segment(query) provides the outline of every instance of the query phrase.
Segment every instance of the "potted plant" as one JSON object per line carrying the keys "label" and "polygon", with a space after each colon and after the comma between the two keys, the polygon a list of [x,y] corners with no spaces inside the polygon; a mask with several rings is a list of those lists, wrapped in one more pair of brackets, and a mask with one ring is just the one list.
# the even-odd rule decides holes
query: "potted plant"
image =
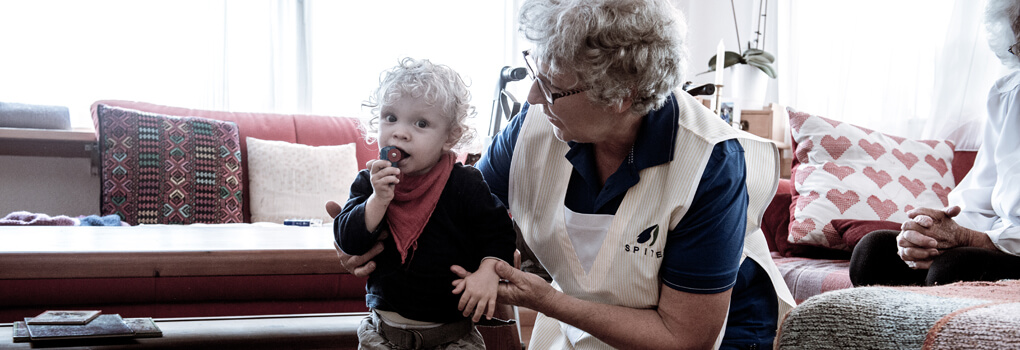
{"label": "potted plant", "polygon": [[[725,51],[723,66],[725,68],[738,64],[746,64],[755,67],[759,69],[771,78],[776,78],[776,70],[773,64],[775,61],[775,56],[763,50],[764,46],[765,29],[767,14],[767,0],[764,0],[759,3],[759,18],[757,27],[755,33],[756,37],[753,42],[748,42],[748,47],[742,54],[731,51]],[[714,54],[708,62],[709,70],[698,74],[710,73],[715,71],[717,56]],[[735,30],[737,35],[737,43],[741,42],[737,26],[735,8],[731,0],[731,10],[733,13]]]}

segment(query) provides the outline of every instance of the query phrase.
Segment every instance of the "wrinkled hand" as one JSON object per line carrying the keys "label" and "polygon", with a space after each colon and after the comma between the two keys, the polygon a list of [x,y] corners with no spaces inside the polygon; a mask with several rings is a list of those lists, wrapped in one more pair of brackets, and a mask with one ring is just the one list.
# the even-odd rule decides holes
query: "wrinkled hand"
{"label": "wrinkled hand", "polygon": [[898,254],[912,269],[925,269],[929,268],[933,259],[940,254],[940,250],[947,249],[968,244],[968,231],[957,224],[952,218],[959,214],[961,209],[957,205],[941,210],[926,208],[914,209],[907,214],[910,219],[901,225],[901,233],[897,236]]}
{"label": "wrinkled hand", "polygon": [[375,244],[369,251],[362,255],[348,255],[341,250],[338,244],[334,241],[334,246],[343,267],[352,274],[358,277],[367,277],[376,269],[376,263],[372,259],[383,251],[383,243],[380,241]]}
{"label": "wrinkled hand", "polygon": [[[536,310],[543,310],[540,304],[548,301],[556,292],[549,283],[537,275],[525,272],[512,267],[505,261],[497,261],[494,270],[501,280],[499,284],[497,302],[521,306]],[[470,275],[465,269],[456,265],[451,267],[452,271],[460,277],[465,278]]]}

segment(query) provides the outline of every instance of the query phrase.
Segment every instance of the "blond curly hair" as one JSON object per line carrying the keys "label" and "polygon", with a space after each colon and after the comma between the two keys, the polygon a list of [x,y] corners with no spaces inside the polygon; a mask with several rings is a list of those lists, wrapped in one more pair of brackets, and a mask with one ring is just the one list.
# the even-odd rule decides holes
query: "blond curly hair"
{"label": "blond curly hair", "polygon": [[467,123],[467,119],[475,115],[475,108],[470,104],[471,94],[467,85],[458,73],[446,65],[432,63],[427,59],[416,59],[407,57],[400,60],[398,65],[381,74],[379,87],[361,105],[370,108],[372,117],[368,123],[367,135],[378,132],[381,106],[391,104],[403,97],[409,97],[422,100],[430,106],[438,106],[449,119],[451,132],[460,129],[460,136],[454,147],[455,148],[468,144],[473,139],[474,131]]}

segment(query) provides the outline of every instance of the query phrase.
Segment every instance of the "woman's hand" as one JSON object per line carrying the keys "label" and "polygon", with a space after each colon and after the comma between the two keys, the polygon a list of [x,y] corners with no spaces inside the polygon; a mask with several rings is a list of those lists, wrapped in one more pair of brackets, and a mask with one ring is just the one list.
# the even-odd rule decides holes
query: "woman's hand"
{"label": "woman's hand", "polygon": [[380,239],[369,251],[362,255],[348,255],[341,250],[338,244],[334,241],[334,246],[342,266],[350,273],[358,277],[367,277],[376,269],[376,263],[372,259],[383,251],[383,244]]}
{"label": "woman's hand", "polygon": [[941,250],[964,246],[971,246],[995,249],[986,235],[980,232],[968,229],[957,224],[953,218],[960,213],[961,209],[958,205],[941,210],[929,208],[918,208],[908,212],[908,216],[911,220],[904,222],[901,227],[901,233],[897,236],[898,254],[912,269],[925,269],[929,268],[933,259],[940,254]]}

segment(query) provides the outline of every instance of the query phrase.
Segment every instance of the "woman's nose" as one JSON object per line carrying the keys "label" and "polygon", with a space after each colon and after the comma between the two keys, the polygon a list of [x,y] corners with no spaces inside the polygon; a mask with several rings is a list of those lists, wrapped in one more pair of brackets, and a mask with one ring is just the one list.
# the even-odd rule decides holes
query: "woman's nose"
{"label": "woman's nose", "polygon": [[527,102],[532,105],[541,104],[547,104],[548,102],[545,97],[538,84],[538,80],[533,80],[527,97]]}

